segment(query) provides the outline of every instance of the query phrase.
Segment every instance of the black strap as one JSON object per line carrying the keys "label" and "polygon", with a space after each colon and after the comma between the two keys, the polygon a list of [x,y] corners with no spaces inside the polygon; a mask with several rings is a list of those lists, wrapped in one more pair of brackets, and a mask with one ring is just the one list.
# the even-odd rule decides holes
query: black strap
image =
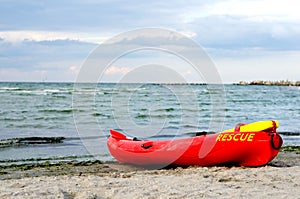
{"label": "black strap", "polygon": [[136,137],[135,138],[134,136],[133,141],[142,141]]}

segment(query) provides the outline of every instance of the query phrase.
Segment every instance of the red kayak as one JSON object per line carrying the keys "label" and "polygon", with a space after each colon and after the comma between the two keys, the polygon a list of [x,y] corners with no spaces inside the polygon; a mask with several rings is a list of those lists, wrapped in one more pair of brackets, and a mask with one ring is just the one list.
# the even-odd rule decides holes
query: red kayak
{"label": "red kayak", "polygon": [[118,162],[144,166],[157,165],[166,166],[170,165],[187,166],[191,165],[208,166],[221,165],[252,166],[262,166],[266,164],[276,157],[283,143],[281,136],[275,131],[278,126],[278,121],[263,121],[237,127],[217,134],[209,134],[197,136],[189,138],[156,141],[152,140],[139,140],[135,138],[129,138],[122,134],[114,130],[109,131],[111,135],[107,141],[108,149],[112,155]]}

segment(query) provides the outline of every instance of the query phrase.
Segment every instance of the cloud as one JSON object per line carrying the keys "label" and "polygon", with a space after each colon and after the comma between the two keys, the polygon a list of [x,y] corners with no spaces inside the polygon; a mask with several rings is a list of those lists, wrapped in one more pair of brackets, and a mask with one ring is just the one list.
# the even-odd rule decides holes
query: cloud
{"label": "cloud", "polygon": [[196,41],[208,48],[236,49],[261,48],[272,50],[298,50],[300,45],[300,16],[297,5],[297,1],[293,0],[284,1],[276,0],[245,0],[241,1],[231,0],[225,1],[212,1],[200,6],[196,4],[192,7],[181,14],[181,23],[184,24],[183,30],[195,32],[197,34],[192,36]]}
{"label": "cloud", "polygon": [[249,17],[246,19],[250,21],[267,22],[273,22],[277,21],[280,22],[287,21],[291,22],[292,21],[296,22],[297,19],[300,19],[300,16],[297,5],[299,1],[295,0],[288,0],[284,1],[278,0],[246,0],[242,1],[231,0],[227,1],[218,2],[210,6],[207,12],[210,15],[219,15],[240,16],[244,16]]}
{"label": "cloud", "polygon": [[77,66],[70,66],[69,68],[69,72],[77,74],[79,70]]}
{"label": "cloud", "polygon": [[183,23],[192,23],[200,18],[204,18],[214,16],[226,16],[242,18],[246,19],[248,21],[257,22],[278,23],[276,22],[298,23],[300,18],[300,14],[297,7],[298,1],[296,0],[289,0],[285,1],[277,0],[224,0],[222,1],[210,1],[203,4],[201,0],[201,2],[194,2],[190,4],[194,6],[189,6],[185,5],[182,9],[185,9],[186,12],[182,12],[181,16]]}
{"label": "cloud", "polygon": [[[74,76],[78,68],[73,68],[69,66],[80,66],[87,56],[97,45],[122,32],[138,28],[149,27],[157,27],[168,28],[182,33],[192,38],[206,49],[207,53],[230,69],[230,63],[237,67],[237,63],[251,67],[248,63],[255,63],[254,57],[261,58],[256,60],[269,64],[260,67],[274,70],[274,65],[268,53],[280,57],[280,53],[284,54],[278,63],[295,66],[289,70],[297,70],[297,68],[290,60],[300,61],[296,59],[290,59],[286,53],[292,55],[300,50],[300,15],[298,11],[297,1],[293,0],[282,1],[278,0],[212,0],[197,1],[193,0],[188,2],[175,0],[171,3],[166,1],[142,1],[135,0],[130,3],[118,0],[98,0],[76,1],[71,2],[64,0],[58,2],[43,0],[39,1],[29,0],[25,1],[9,0],[1,1],[0,12],[0,69],[13,77],[22,79],[22,74],[35,79],[40,78],[41,74],[36,71],[47,71],[47,79],[55,78],[62,79]],[[120,75],[126,72],[126,68],[118,67],[106,70],[109,76]],[[122,41],[123,45],[134,45],[134,41],[140,44],[147,42],[144,37],[128,38],[128,42]],[[164,46],[172,46],[165,38],[154,35],[152,42],[159,42]],[[137,54],[125,60],[128,62],[120,65],[130,66],[131,59],[143,60],[143,54]],[[187,49],[183,43],[172,47],[183,51]],[[114,53],[113,49],[108,49],[103,56],[107,56]],[[147,60],[152,61],[156,54],[148,55]],[[59,74],[67,74],[67,73],[71,76],[65,77]],[[234,70],[227,70],[232,72],[234,77]]]}
{"label": "cloud", "polygon": [[10,1],[2,2],[0,9],[0,31],[40,31],[53,32],[53,30],[59,32],[88,33],[95,37],[98,33],[98,37],[103,35],[110,36],[115,35],[121,32],[144,27],[162,27],[174,29],[179,31],[194,32],[191,30],[184,30],[185,24],[184,19],[192,9],[194,13],[199,13],[206,12],[205,7],[215,1],[202,0],[200,1],[195,0],[187,2],[175,0],[171,2],[157,1],[144,1],[134,0],[129,3],[121,0],[102,1],[87,0],[89,1],[74,1],[71,3],[65,0],[62,0],[57,3],[44,0],[38,1],[34,1],[30,0],[25,2],[21,1],[14,0]]}
{"label": "cloud", "polygon": [[105,70],[104,74],[109,75],[121,74],[123,75],[127,73],[132,69],[128,67],[122,67],[112,66],[110,67],[109,68]]}
{"label": "cloud", "polygon": [[[39,81],[46,76],[48,81],[59,81],[74,80],[74,76],[76,72],[75,68],[68,68],[71,66],[76,66],[81,65],[86,58],[96,45],[90,43],[71,40],[43,40],[39,41],[25,40],[15,43],[2,39],[0,42],[0,69],[2,73],[0,81],[7,81],[10,76],[12,80],[21,81],[29,81],[28,78],[32,81]],[[40,71],[47,71],[47,74],[43,72]]]}
{"label": "cloud", "polygon": [[23,67],[28,69],[31,68],[40,67],[40,63],[51,62],[55,62],[64,60],[76,60],[81,61],[86,58],[90,51],[93,50],[96,45],[94,44],[84,42],[69,40],[37,41],[25,40],[18,43],[13,43],[5,41],[1,41],[0,51],[2,60],[0,63],[0,68],[3,67],[21,68]]}
{"label": "cloud", "polygon": [[97,43],[101,43],[110,37],[122,32],[141,27],[161,27],[170,28],[186,34],[207,47],[230,48],[245,46],[243,47],[281,48],[281,44],[286,49],[293,50],[299,46],[300,22],[300,15],[294,0],[283,1],[275,0],[251,0],[238,1],[234,0],[220,1],[195,1],[184,2],[180,1],[166,2],[146,1],[142,3],[139,0],[130,4],[118,0],[110,1],[76,1],[71,4],[68,1],[62,0],[59,4],[41,0],[43,1],[28,1],[25,3],[18,1],[4,2],[0,9],[0,19],[7,19],[0,22],[0,36],[8,41],[22,41],[26,39],[35,41],[70,40],[74,40]]}
{"label": "cloud", "polygon": [[87,33],[79,32],[68,32],[56,31],[58,32],[52,31],[43,31],[23,30],[17,30],[13,31],[0,31],[0,42],[4,41],[12,43],[20,43],[26,41],[41,42],[45,41],[49,42],[56,41],[69,41],[67,40],[82,42],[98,44],[101,43],[109,38],[109,36],[100,36],[100,34]]}
{"label": "cloud", "polygon": [[[13,0],[9,2],[1,4],[0,13],[0,19],[7,19],[2,22],[0,28],[10,30],[22,29],[26,28],[32,30],[58,30],[87,31],[89,32],[93,30],[101,31],[103,33],[106,31],[116,31],[116,33],[127,28],[135,28],[138,26],[145,26],[146,23],[149,26],[156,26],[163,23],[166,25],[171,23],[179,9],[175,10],[172,8],[179,8],[188,3],[178,1],[171,4],[169,2],[133,1],[129,4],[126,2],[117,0],[107,1],[75,1],[71,2],[64,0],[55,3],[43,0],[39,1],[29,1],[25,2]],[[158,16],[163,16],[160,18],[155,18]]]}
{"label": "cloud", "polygon": [[219,16],[212,16],[204,18],[195,19],[194,23],[188,27],[192,29],[198,34],[194,39],[207,48],[237,49],[258,48],[263,48],[273,50],[296,50],[300,49],[300,24],[286,23],[256,22],[250,21],[243,17],[235,16],[217,15]]}

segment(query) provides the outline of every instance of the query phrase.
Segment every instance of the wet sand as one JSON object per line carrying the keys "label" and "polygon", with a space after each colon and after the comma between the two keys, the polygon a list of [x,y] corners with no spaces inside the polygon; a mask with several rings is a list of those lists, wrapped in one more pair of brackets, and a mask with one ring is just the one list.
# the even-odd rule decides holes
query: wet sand
{"label": "wet sand", "polygon": [[182,167],[156,170],[148,170],[128,165],[122,165],[114,162],[102,163],[99,161],[77,162],[53,163],[43,163],[18,166],[0,167],[0,198],[202,198],[299,198],[300,194],[300,151],[285,151],[281,153],[271,162],[267,166],[254,168],[236,167],[196,167],[180,168]]}

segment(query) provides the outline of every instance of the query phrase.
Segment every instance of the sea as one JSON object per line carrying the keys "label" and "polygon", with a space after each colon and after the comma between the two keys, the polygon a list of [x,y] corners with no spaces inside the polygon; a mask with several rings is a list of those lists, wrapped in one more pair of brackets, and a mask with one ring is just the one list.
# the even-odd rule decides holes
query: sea
{"label": "sea", "polygon": [[136,83],[129,84],[107,83],[46,83],[0,82],[0,164],[13,164],[41,161],[84,160],[97,159],[103,161],[109,161],[113,160],[106,146],[106,142],[110,129],[118,130],[128,136],[149,139],[170,139],[193,136],[198,132],[216,133],[232,128],[241,123],[249,123],[264,120],[278,120],[280,125],[277,131],[282,135],[285,146],[300,146],[300,87],[283,86],[242,85],[228,84],[222,85],[188,84]]}

